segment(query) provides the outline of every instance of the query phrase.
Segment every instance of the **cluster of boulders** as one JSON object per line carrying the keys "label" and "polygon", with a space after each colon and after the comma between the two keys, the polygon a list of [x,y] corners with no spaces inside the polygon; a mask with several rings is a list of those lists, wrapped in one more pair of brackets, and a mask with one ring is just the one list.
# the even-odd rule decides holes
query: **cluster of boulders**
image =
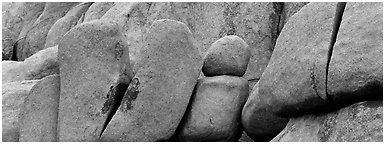
{"label": "cluster of boulders", "polygon": [[[336,3],[206,3],[117,3],[105,2],[97,3],[85,2],[81,3],[14,3],[6,6],[7,11],[3,20],[3,55],[9,59],[25,61],[3,61],[2,96],[2,141],[224,141],[382,141],[382,3],[347,3],[329,67],[326,70],[327,50],[332,30]],[[212,9],[223,12],[224,19],[209,10]],[[268,34],[260,29],[270,29]],[[259,19],[262,25],[254,24]],[[225,27],[218,26],[221,21]],[[263,21],[273,21],[268,24]],[[213,36],[218,31],[220,35]]]}

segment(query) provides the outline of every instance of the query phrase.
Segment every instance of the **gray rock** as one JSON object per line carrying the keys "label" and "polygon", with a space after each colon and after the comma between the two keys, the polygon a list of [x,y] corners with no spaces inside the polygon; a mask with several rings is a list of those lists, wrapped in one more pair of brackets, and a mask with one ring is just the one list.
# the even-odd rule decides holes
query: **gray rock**
{"label": "gray rock", "polygon": [[96,2],[92,4],[87,11],[84,16],[84,22],[87,22],[93,20],[100,19],[113,5],[114,7],[114,2]]}
{"label": "gray rock", "polygon": [[3,28],[2,31],[2,51],[3,55],[2,60],[8,60],[12,59],[12,58],[14,47],[15,41],[16,43],[17,36],[16,34],[8,29]]}
{"label": "gray rock", "polygon": [[112,85],[118,82],[124,82],[129,83],[131,78],[131,69],[129,61],[128,46],[123,36],[120,31],[118,24],[113,21],[103,20],[95,20],[76,26],[66,33],[59,44],[59,50],[58,54],[59,58],[61,86],[60,91],[59,117],[58,124],[58,135],[59,141],[99,141],[99,137],[105,121],[110,110],[110,107],[104,107],[104,103],[108,101],[112,98],[107,95]]}
{"label": "gray rock", "polygon": [[201,69],[203,62],[193,38],[192,34],[185,24],[172,20],[162,19],[154,22],[145,35],[138,61],[138,70],[133,79],[126,93],[118,110],[108,125],[106,130],[102,136],[103,141],[163,141],[169,139],[174,133],[185,112]]}
{"label": "gray rock", "polygon": [[20,133],[19,142],[53,142],[57,141],[57,118],[59,104],[60,92],[60,75],[52,75],[44,78],[34,85],[31,89],[29,95],[25,98],[24,102],[24,106],[21,112],[20,119]]}
{"label": "gray rock", "polygon": [[67,31],[68,31],[76,25],[81,16],[85,13],[92,3],[90,2],[84,2],[86,3],[81,3],[73,7],[65,14],[65,16],[59,19],[54,23],[50,29],[47,34],[44,48],[51,47],[57,45]]}
{"label": "gray rock", "polygon": [[206,77],[198,80],[194,93],[190,101],[190,105],[185,114],[176,133],[177,141],[236,141],[240,138],[242,133],[241,118],[241,114],[243,106],[245,103],[249,94],[248,82],[244,78],[232,76],[222,75],[224,76]]}
{"label": "gray rock", "polygon": [[24,99],[27,97],[30,90],[38,81],[39,80],[30,80],[28,81],[22,81],[6,83],[2,82],[2,141],[5,142],[18,142],[20,133],[19,132],[19,118],[20,112],[24,102]]}
{"label": "gray rock", "polygon": [[289,20],[291,16],[295,14],[300,10],[301,10],[302,7],[309,3],[310,2],[284,2],[282,10],[282,13],[280,17],[279,30],[280,32],[284,26],[288,20]]}
{"label": "gray rock", "polygon": [[383,8],[382,3],[347,3],[343,18],[338,34],[337,40],[334,48],[332,57],[330,62],[328,80],[328,92],[331,96],[334,102],[340,105],[343,104],[351,104],[359,101],[370,100],[378,100],[383,98],[383,19]]}
{"label": "gray rock", "polygon": [[226,36],[220,39],[213,43],[211,47],[208,49],[206,54],[204,58],[204,63],[202,69],[203,73],[207,76],[229,75],[236,76],[243,76],[246,71],[247,67],[250,57],[250,51],[247,44],[240,37],[233,35],[229,36]]}
{"label": "gray rock", "polygon": [[274,142],[383,142],[383,102],[382,101],[368,101],[362,102],[340,109],[340,110],[328,113],[306,115],[295,118],[291,118],[288,124],[284,130],[271,141]]}

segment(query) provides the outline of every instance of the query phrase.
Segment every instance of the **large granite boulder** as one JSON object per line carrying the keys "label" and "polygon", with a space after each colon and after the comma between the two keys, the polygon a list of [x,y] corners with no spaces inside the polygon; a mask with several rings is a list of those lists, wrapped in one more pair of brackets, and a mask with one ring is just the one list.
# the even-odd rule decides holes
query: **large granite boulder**
{"label": "large granite boulder", "polygon": [[248,81],[241,77],[222,75],[223,76],[207,77],[199,79],[189,104],[190,105],[186,112],[182,121],[181,122],[175,137],[179,141],[236,141],[240,138],[242,134],[241,117],[242,109],[246,101],[249,94]]}
{"label": "large granite boulder", "polygon": [[104,141],[163,141],[168,139],[173,135],[185,112],[189,101],[198,78],[203,62],[193,38],[192,34],[186,25],[180,22],[172,20],[162,19],[154,22],[145,35],[141,50],[137,62],[138,70],[129,86],[118,110],[107,127],[101,138]]}
{"label": "large granite boulder", "polygon": [[19,128],[20,133],[19,142],[53,142],[57,141],[57,119],[59,103],[60,91],[60,75],[52,75],[46,77],[42,79],[33,86],[24,101],[23,108],[21,111]]}
{"label": "large granite boulder", "polygon": [[[129,83],[131,78],[131,68],[129,64],[128,45],[120,31],[118,24],[113,21],[105,20],[92,21],[76,26],[66,33],[59,44],[59,52],[58,52],[60,71],[60,97],[58,121],[58,141],[98,141],[105,122],[111,109],[108,107],[104,108],[104,103],[114,98],[108,95],[110,89],[116,82],[124,82]],[[120,81],[125,79],[127,81]]]}
{"label": "large granite boulder", "polygon": [[30,89],[39,81],[37,80],[29,80],[27,81],[21,81],[5,83],[3,81],[2,86],[2,141],[5,142],[18,142],[20,133],[19,132],[19,118],[20,112],[23,106],[24,100],[28,95],[30,91]]}
{"label": "large granite boulder", "polygon": [[383,102],[382,101],[368,101],[357,103],[333,112],[328,113],[305,115],[300,117],[291,118],[285,129],[271,141],[274,142],[383,142]]}

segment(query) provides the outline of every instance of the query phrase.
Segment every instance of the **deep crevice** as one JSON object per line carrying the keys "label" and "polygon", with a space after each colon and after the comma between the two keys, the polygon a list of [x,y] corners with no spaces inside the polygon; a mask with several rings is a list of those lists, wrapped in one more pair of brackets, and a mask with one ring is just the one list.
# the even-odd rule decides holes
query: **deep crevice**
{"label": "deep crevice", "polygon": [[273,27],[271,28],[272,38],[272,44],[273,42],[272,51],[273,51],[276,44],[276,41],[280,33],[281,29],[280,29],[282,24],[284,24],[280,22],[285,20],[281,18],[283,17],[284,2],[273,2],[273,7],[275,14],[270,16],[274,16],[269,19],[272,19],[272,25]]}
{"label": "deep crevice", "polygon": [[328,75],[329,67],[333,50],[335,42],[336,42],[337,35],[341,24],[342,19],[346,4],[346,2],[338,2],[336,8],[335,15],[333,23],[333,28],[331,37],[330,42],[328,49],[327,61],[326,65],[326,69],[325,86],[325,93],[328,100],[332,103],[335,102],[329,94],[327,89]]}

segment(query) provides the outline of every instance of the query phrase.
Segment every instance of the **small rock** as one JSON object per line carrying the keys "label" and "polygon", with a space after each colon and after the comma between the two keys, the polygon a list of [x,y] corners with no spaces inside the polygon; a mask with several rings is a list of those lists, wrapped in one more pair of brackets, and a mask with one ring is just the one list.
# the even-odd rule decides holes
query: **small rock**
{"label": "small rock", "polygon": [[35,84],[31,89],[28,96],[24,99],[24,106],[21,112],[20,119],[20,135],[19,142],[53,142],[57,141],[57,118],[59,104],[60,84],[60,79],[59,75],[52,75],[44,78]]}
{"label": "small rock", "polygon": [[208,49],[207,53],[204,58],[204,64],[202,70],[206,77],[207,76],[229,75],[238,76],[242,76],[245,74],[250,57],[250,51],[246,42],[245,42],[238,36],[233,35],[231,36],[226,36],[218,40]]}
{"label": "small rock", "polygon": [[30,91],[30,89],[39,81],[37,80],[31,80],[27,81],[21,81],[6,83],[2,82],[2,141],[5,142],[18,142],[19,140],[19,118],[20,110],[21,110],[25,99]]}
{"label": "small rock", "polygon": [[111,120],[102,136],[103,141],[163,141],[169,139],[174,133],[184,114],[196,83],[203,63],[198,49],[194,43],[193,37],[190,31],[186,25],[180,22],[172,20],[162,19],[154,22],[145,35],[138,61],[138,70],[133,79],[124,97],[119,109]]}
{"label": "small rock", "polygon": [[302,117],[291,118],[285,129],[271,141],[274,142],[383,142],[383,100],[379,101],[370,101],[360,102],[330,113],[315,114],[300,116]]}
{"label": "small rock", "polygon": [[223,76],[207,77],[198,80],[198,82],[195,88],[195,92],[190,101],[190,105],[186,112],[178,130],[176,133],[176,138],[180,141],[236,141],[240,138],[242,133],[241,118],[241,112],[249,94],[248,82],[244,78],[224,75]]}

